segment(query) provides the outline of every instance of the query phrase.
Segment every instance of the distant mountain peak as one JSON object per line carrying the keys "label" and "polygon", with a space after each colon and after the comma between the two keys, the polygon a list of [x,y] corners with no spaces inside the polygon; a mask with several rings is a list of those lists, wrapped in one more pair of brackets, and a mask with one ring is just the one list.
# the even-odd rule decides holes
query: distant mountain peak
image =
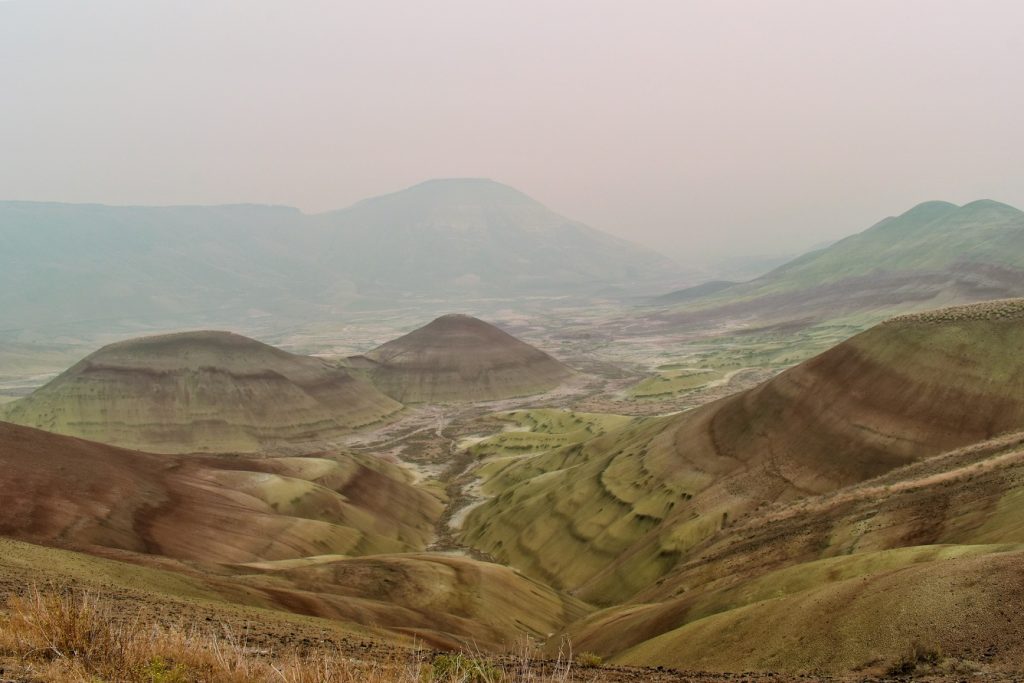
{"label": "distant mountain peak", "polygon": [[405,207],[409,210],[435,210],[458,207],[477,206],[525,206],[546,210],[541,204],[516,188],[487,178],[439,178],[425,181],[398,191],[366,199],[354,205],[345,211],[384,205]]}
{"label": "distant mountain peak", "polygon": [[990,199],[978,199],[959,206],[948,201],[933,200],[920,203],[897,217],[898,220],[911,219],[919,221],[940,218],[957,213],[975,213],[983,211],[993,211],[1010,215],[1014,215],[1022,213],[1020,209],[1007,204]]}
{"label": "distant mountain peak", "polygon": [[908,219],[928,219],[937,218],[955,211],[959,209],[957,205],[950,202],[938,200],[930,200],[918,204],[896,217],[901,220]]}
{"label": "distant mountain peak", "polygon": [[406,189],[412,189],[420,187],[453,187],[476,188],[501,188],[519,193],[519,191],[508,185],[489,178],[481,177],[448,177],[444,178],[434,178],[423,181]]}
{"label": "distant mountain peak", "polygon": [[991,199],[979,199],[968,203],[959,208],[963,211],[972,211],[993,210],[1009,214],[1019,214],[1024,213],[1019,209],[1013,206]]}

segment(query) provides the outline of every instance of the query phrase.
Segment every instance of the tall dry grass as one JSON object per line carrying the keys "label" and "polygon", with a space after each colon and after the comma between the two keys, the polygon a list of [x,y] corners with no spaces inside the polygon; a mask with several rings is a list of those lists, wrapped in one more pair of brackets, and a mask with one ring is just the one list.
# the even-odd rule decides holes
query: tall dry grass
{"label": "tall dry grass", "polygon": [[23,596],[10,598],[0,619],[0,658],[15,662],[21,676],[30,680],[93,683],[100,681],[127,683],[565,683],[576,679],[570,657],[544,668],[536,665],[525,650],[520,656],[492,659],[477,653],[454,653],[425,660],[412,651],[406,659],[377,660],[348,657],[341,651],[323,650],[312,654],[270,653],[252,648],[229,631],[214,632],[207,625],[191,627],[168,627],[121,619],[112,605],[88,593],[69,590],[32,588]]}

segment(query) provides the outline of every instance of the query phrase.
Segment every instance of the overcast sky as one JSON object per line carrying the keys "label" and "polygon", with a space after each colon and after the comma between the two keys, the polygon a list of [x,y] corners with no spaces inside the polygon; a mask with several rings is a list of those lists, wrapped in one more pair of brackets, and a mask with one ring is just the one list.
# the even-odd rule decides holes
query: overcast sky
{"label": "overcast sky", "polygon": [[1024,1],[820,0],[684,1],[523,0],[347,1],[329,0],[10,0],[0,3],[0,198],[147,204],[254,202],[290,204],[312,212],[334,208],[435,177],[483,176],[511,184],[564,214],[687,260],[724,252],[787,251],[850,233],[926,199],[962,202],[985,196],[1024,207]]}

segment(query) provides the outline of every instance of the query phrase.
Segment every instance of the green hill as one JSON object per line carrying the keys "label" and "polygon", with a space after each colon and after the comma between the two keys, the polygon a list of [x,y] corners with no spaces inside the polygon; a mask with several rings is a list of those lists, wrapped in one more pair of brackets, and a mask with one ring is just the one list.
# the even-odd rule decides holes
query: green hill
{"label": "green hill", "polygon": [[368,382],[318,359],[295,355],[242,336],[226,332],[201,331],[146,337],[112,344],[98,350],[28,396],[0,408],[3,420],[115,445],[154,452],[227,451],[253,451],[286,444],[313,444],[335,438],[357,427],[382,420],[401,409],[401,405],[379,392]]}
{"label": "green hill", "polygon": [[765,507],[838,491],[929,456],[1024,428],[1024,363],[1010,350],[1024,346],[1024,299],[895,320],[875,327],[753,389],[675,416],[642,419],[589,441],[480,468],[484,493],[493,497],[469,513],[463,525],[463,540],[500,560],[592,602],[608,605],[627,599],[657,582],[711,537]]}
{"label": "green hill", "polygon": [[677,324],[705,324],[714,320],[802,321],[812,322],[850,316],[877,320],[892,314],[955,304],[1024,295],[1024,211],[990,200],[979,200],[962,206],[936,201],[919,205],[899,216],[887,218],[865,231],[798,258],[753,281],[725,287],[711,286],[705,295],[693,297],[690,289],[664,296],[657,304],[666,307],[664,317]]}

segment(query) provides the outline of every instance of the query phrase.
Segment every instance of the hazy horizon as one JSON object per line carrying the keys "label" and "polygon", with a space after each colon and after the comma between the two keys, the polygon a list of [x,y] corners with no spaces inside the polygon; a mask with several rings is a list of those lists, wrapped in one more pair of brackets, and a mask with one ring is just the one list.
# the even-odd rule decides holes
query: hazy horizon
{"label": "hazy horizon", "polygon": [[798,251],[857,231],[929,199],[963,203],[984,197],[1024,207],[1020,81],[1024,7],[1007,1],[958,2],[651,2],[628,6],[609,2],[375,3],[372,7],[326,2],[167,2],[12,0],[0,3],[0,63],[3,199],[146,205],[248,203],[292,205],[307,212],[328,211],[438,177],[485,177],[513,186],[567,216],[686,261]]}

